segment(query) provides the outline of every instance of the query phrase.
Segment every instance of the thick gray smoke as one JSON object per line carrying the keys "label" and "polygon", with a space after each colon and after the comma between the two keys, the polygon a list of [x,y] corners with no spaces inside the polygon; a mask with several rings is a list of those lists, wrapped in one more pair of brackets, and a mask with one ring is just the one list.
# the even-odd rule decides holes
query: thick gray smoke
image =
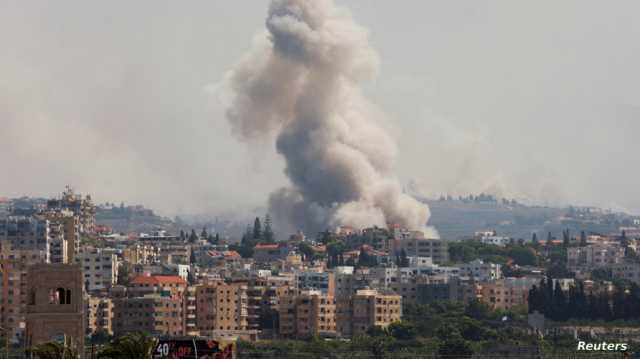
{"label": "thick gray smoke", "polygon": [[379,59],[368,43],[366,31],[355,23],[347,11],[334,6],[332,0],[273,0],[269,8],[266,37],[246,58],[227,74],[226,84],[234,95],[226,113],[236,136],[249,141],[276,135],[276,149],[286,160],[286,172],[292,186],[276,190],[270,197],[269,210],[282,230],[302,230],[309,233],[337,225],[351,225],[359,228],[397,223],[408,228],[426,230],[431,237],[438,234],[426,225],[430,215],[428,207],[403,192],[393,170],[397,150],[393,139],[382,126],[380,112],[362,96],[358,83],[374,77]]}

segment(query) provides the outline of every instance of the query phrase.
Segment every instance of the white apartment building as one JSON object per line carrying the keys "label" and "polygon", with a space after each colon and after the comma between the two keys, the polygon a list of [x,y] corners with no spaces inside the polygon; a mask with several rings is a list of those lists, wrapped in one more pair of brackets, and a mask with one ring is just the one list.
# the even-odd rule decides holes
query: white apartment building
{"label": "white apartment building", "polygon": [[105,248],[83,247],[76,258],[76,260],[81,266],[85,283],[85,288],[87,292],[106,290],[116,283],[118,274],[118,261],[115,249]]}
{"label": "white apartment building", "polygon": [[500,264],[490,263],[486,263],[479,259],[460,265],[460,274],[463,276],[473,277],[475,279],[481,281],[486,281],[498,279],[502,278],[501,266]]}

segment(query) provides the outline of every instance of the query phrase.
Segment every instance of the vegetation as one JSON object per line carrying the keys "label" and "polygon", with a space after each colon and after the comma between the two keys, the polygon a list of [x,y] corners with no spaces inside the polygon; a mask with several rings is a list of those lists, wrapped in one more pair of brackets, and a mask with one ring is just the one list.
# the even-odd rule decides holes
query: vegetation
{"label": "vegetation", "polygon": [[571,319],[592,321],[599,320],[609,321],[614,320],[640,320],[640,288],[636,283],[618,282],[612,295],[605,291],[601,293],[585,292],[583,282],[578,282],[577,286],[571,286],[567,294],[562,290],[558,282],[554,285],[552,277],[548,276],[539,286],[534,286],[529,293],[529,312],[537,311],[556,321],[566,321]]}
{"label": "vegetation", "polygon": [[48,342],[37,345],[30,349],[30,353],[36,356],[40,359],[78,359],[80,356],[75,341],[69,337],[65,337],[63,343],[55,342]]}
{"label": "vegetation", "polygon": [[144,333],[133,333],[118,338],[103,348],[98,354],[97,359],[146,359],[151,358],[158,343],[157,339]]}

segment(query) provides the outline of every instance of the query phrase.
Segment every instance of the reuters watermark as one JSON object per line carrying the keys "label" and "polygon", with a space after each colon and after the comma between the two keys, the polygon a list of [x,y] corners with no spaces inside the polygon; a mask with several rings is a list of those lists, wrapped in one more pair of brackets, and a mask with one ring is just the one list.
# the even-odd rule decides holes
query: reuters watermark
{"label": "reuters watermark", "polygon": [[624,352],[629,349],[629,345],[625,343],[609,343],[605,342],[597,343],[588,343],[584,341],[579,341],[577,345],[577,351],[608,351],[617,352],[615,351]]}

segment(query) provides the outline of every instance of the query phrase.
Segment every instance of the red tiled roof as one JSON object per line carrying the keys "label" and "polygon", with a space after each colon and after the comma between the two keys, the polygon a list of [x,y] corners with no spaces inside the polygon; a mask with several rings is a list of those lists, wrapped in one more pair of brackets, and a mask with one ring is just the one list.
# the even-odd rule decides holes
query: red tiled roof
{"label": "red tiled roof", "polygon": [[277,244],[256,244],[254,249],[278,249],[279,247],[279,245]]}
{"label": "red tiled roof", "polygon": [[231,250],[229,251],[225,251],[224,253],[224,257],[240,258],[241,256],[237,251]]}
{"label": "red tiled roof", "polygon": [[137,276],[130,280],[130,284],[148,284],[152,285],[173,284],[188,284],[185,280],[178,276]]}

